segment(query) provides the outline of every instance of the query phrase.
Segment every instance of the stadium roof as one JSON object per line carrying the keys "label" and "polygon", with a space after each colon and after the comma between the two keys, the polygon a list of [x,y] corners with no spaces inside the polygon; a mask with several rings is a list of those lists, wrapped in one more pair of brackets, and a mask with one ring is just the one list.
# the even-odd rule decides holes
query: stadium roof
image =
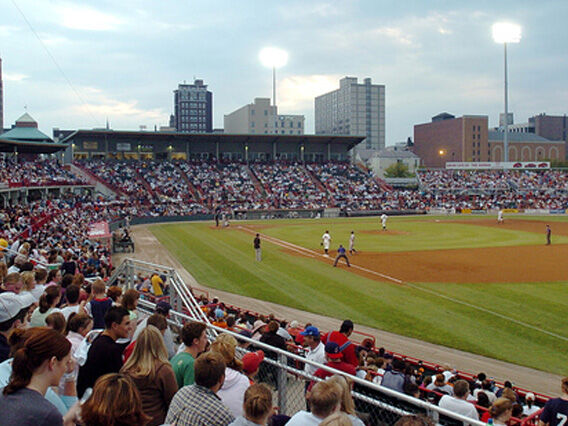
{"label": "stadium roof", "polygon": [[55,143],[50,137],[38,130],[37,123],[28,113],[24,113],[21,117],[17,119],[14,127],[4,133],[0,134],[0,152],[38,153],[52,153],[64,149],[67,145]]}
{"label": "stadium roof", "polygon": [[104,129],[94,129],[92,130],[78,130],[72,133],[60,142],[63,143],[69,142],[78,137],[93,137],[106,135],[115,138],[131,138],[135,137],[142,141],[151,141],[156,139],[187,140],[196,139],[200,141],[211,142],[228,142],[241,143],[248,142],[252,143],[271,142],[294,143],[303,142],[307,144],[312,143],[332,143],[336,144],[347,145],[347,149],[351,149],[365,139],[365,136],[333,135],[308,135],[264,134],[238,134],[216,133],[192,133],[170,132],[128,131],[120,131]]}
{"label": "stadium roof", "polygon": [[419,158],[416,154],[411,151],[407,150],[397,150],[397,151],[389,149],[382,149],[375,154],[374,157],[383,158],[414,158],[418,159]]}
{"label": "stadium roof", "polygon": [[[511,142],[536,143],[542,144],[543,143],[549,143],[553,144],[564,143],[563,141],[556,141],[550,140],[532,133],[512,132],[508,132],[508,141]],[[504,137],[504,132],[501,131],[489,130],[488,135],[488,141],[503,141]]]}

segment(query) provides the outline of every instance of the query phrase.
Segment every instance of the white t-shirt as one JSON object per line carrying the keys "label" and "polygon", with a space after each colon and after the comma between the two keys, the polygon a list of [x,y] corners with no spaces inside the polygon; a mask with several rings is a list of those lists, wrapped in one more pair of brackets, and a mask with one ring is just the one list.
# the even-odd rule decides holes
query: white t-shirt
{"label": "white t-shirt", "polygon": [[478,412],[473,404],[464,400],[453,397],[448,395],[443,395],[439,402],[439,407],[470,418],[477,420],[479,419]]}
{"label": "white t-shirt", "polygon": [[296,413],[286,424],[288,426],[312,426],[312,425],[316,426],[320,424],[324,419],[317,417],[311,413],[303,410]]}
{"label": "white t-shirt", "polygon": [[[305,358],[311,361],[317,362],[321,364],[326,364],[325,348],[322,342],[319,342],[315,349],[308,348],[308,352],[306,353]],[[318,368],[318,367],[314,366],[310,364],[306,363],[304,367],[304,371],[309,374],[313,375]]]}
{"label": "white t-shirt", "polygon": [[63,308],[61,308],[60,312],[64,315],[66,322],[71,314],[72,313],[78,313],[80,305],[76,305],[74,306],[67,306]]}
{"label": "white t-shirt", "polygon": [[324,248],[330,249],[329,248],[331,240],[331,237],[329,233],[324,233],[322,237],[323,244]]}

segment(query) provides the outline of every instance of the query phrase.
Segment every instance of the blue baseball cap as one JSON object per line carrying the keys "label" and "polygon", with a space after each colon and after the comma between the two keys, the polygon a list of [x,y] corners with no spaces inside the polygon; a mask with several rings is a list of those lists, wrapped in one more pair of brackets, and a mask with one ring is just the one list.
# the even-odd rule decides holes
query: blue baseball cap
{"label": "blue baseball cap", "polygon": [[304,331],[300,333],[300,335],[305,336],[319,337],[320,335],[320,333],[317,327],[313,326],[307,326]]}
{"label": "blue baseball cap", "polygon": [[325,346],[325,352],[328,357],[333,359],[337,359],[342,357],[343,355],[340,348],[339,344],[335,342],[327,342]]}

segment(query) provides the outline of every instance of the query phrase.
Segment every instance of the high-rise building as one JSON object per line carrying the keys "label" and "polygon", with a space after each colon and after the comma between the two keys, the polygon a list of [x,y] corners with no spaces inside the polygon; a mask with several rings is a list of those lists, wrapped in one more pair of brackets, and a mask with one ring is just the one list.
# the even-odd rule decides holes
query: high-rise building
{"label": "high-rise building", "polygon": [[174,91],[174,118],[173,122],[175,129],[179,132],[202,133],[209,133],[213,131],[212,110],[212,94],[202,80],[196,79],[193,84],[179,84],[178,89]]}
{"label": "high-rise building", "polygon": [[2,69],[2,60],[0,57],[0,134],[3,133],[4,128],[3,125],[4,125],[3,118],[3,90]]}
{"label": "high-rise building", "polygon": [[269,98],[255,98],[254,103],[246,105],[224,116],[224,129],[225,133],[234,134],[276,134],[299,135],[304,134],[304,129],[305,117],[302,115],[290,115],[278,114],[277,106],[272,106]]}
{"label": "high-rise building", "polygon": [[366,136],[365,141],[357,147],[357,154],[366,160],[375,152],[385,148],[385,85],[371,84],[371,78],[365,78],[363,83],[359,85],[357,77],[347,77],[340,79],[340,88],[315,98],[315,134],[355,135]]}

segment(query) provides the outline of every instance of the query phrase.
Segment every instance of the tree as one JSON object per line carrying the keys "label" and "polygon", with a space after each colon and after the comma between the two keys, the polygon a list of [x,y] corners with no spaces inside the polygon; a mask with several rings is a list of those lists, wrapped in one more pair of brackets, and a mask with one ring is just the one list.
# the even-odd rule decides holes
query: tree
{"label": "tree", "polygon": [[412,177],[415,175],[409,172],[408,166],[402,162],[394,163],[386,169],[384,174],[385,178],[407,178]]}

